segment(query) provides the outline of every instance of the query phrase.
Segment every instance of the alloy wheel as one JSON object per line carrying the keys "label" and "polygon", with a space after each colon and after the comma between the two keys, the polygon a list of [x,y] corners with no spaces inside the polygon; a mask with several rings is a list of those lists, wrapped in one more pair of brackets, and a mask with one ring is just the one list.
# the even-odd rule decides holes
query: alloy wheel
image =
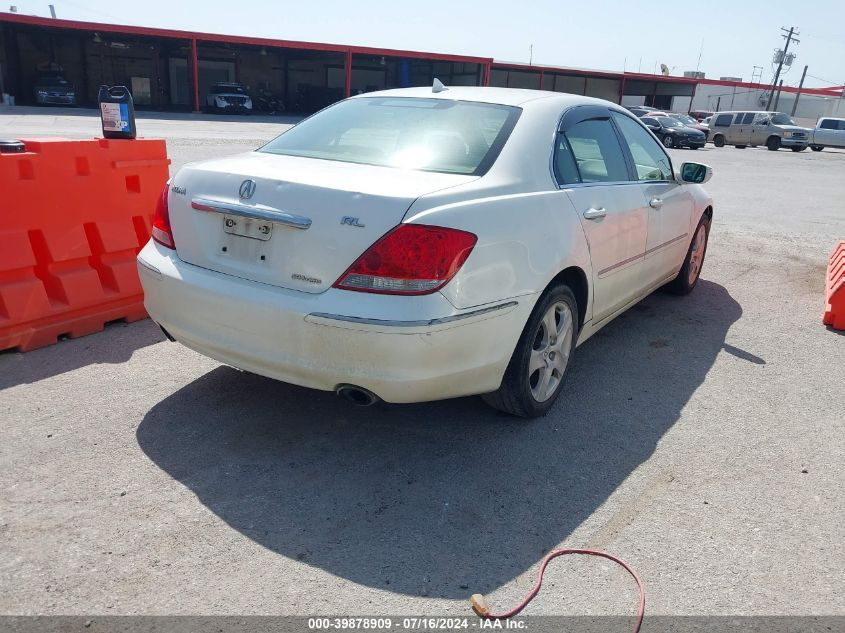
{"label": "alloy wheel", "polygon": [[702,223],[698,228],[692,244],[688,273],[688,282],[690,285],[694,284],[699,275],[703,263],[706,246],[707,235],[706,228]]}
{"label": "alloy wheel", "polygon": [[558,301],[549,307],[539,324],[533,341],[528,367],[529,386],[533,397],[537,402],[543,402],[554,396],[567,368],[574,333],[572,312],[568,304],[562,301]]}

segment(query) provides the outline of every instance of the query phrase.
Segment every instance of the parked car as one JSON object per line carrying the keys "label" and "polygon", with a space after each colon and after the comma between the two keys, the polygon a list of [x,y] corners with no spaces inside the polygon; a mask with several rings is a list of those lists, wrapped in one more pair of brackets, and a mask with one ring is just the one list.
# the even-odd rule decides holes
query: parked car
{"label": "parked car", "polygon": [[688,127],[672,116],[647,116],[641,118],[642,123],[651,130],[663,144],[666,148],[679,147],[687,147],[691,149],[698,149],[705,146],[706,138],[703,132]]}
{"label": "parked car", "polygon": [[715,113],[711,111],[701,110],[692,110],[688,112],[690,116],[701,122],[706,118],[710,117]]}
{"label": "parked car", "polygon": [[821,151],[826,147],[845,148],[845,119],[839,118],[823,117],[818,120],[816,127],[813,131],[810,142],[811,149],[816,152]]}
{"label": "parked car", "polygon": [[709,133],[709,127],[689,115],[673,113],[668,116],[678,120],[687,127],[700,131],[705,135],[705,141],[706,143]]}
{"label": "parked car", "polygon": [[715,146],[733,145],[741,149],[748,147],[765,146],[772,151],[776,151],[782,147],[787,147],[796,153],[805,150],[809,143],[812,130],[798,126],[794,122],[788,115],[778,112],[762,112],[732,111],[715,113],[710,123],[710,134]]}
{"label": "parked car", "polygon": [[649,113],[658,111],[658,109],[653,107],[645,106],[633,106],[626,108],[632,113],[639,117],[640,117]]}
{"label": "parked car", "polygon": [[664,285],[677,294],[688,294],[697,284],[705,255],[714,205],[701,185],[711,177],[711,168],[691,161],[675,167],[669,155],[636,117],[611,102],[575,95],[503,88],[455,87],[407,88],[350,97],[311,116],[256,151],[185,165],[164,188],[154,215],[153,238],[137,256],[147,309],[168,337],[221,362],[293,384],[335,392],[355,403],[424,401],[476,394],[503,411],[526,417],[544,415],[556,400],[576,346],[652,291]]}
{"label": "parked car", "polygon": [[58,76],[53,77],[43,77],[36,80],[35,85],[35,99],[37,105],[55,105],[76,106],[76,96],[73,84],[62,77]]}
{"label": "parked car", "polygon": [[249,113],[253,108],[252,99],[247,93],[243,85],[239,83],[221,82],[212,85],[206,98],[206,102],[210,111],[219,112],[232,112]]}

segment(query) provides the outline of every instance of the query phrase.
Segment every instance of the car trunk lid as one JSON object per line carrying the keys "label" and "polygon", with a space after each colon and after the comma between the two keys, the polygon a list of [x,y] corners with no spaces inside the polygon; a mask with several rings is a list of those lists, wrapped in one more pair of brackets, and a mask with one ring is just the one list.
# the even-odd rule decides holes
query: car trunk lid
{"label": "car trunk lid", "polygon": [[401,221],[413,201],[424,194],[472,181],[477,177],[401,169],[257,152],[185,166],[174,178],[169,193],[170,220],[178,255],[183,261],[212,270],[267,284],[314,293],[327,290],[371,244]]}

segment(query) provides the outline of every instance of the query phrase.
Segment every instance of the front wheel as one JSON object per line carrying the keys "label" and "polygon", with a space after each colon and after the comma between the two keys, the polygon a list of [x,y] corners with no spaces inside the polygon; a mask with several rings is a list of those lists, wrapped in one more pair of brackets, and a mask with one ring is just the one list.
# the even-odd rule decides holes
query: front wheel
{"label": "front wheel", "polygon": [[689,294],[697,284],[704,261],[709,235],[711,220],[708,215],[703,215],[697,227],[681,269],[675,279],[667,284],[666,289],[673,294],[682,295]]}
{"label": "front wheel", "polygon": [[725,137],[722,135],[716,135],[713,140],[714,146],[718,148],[724,147],[725,143]]}
{"label": "front wheel", "polygon": [[803,152],[806,148],[806,146],[794,146],[790,148],[792,151],[797,153],[799,152]]}
{"label": "front wheel", "polygon": [[498,390],[482,396],[486,403],[497,409],[516,416],[527,418],[543,416],[549,411],[559,394],[574,351],[578,333],[578,306],[574,295],[569,287],[564,284],[557,284],[546,291],[535,307],[526,324]]}
{"label": "front wheel", "polygon": [[825,148],[822,146],[814,145],[812,146],[811,147],[812,151],[816,152],[820,152]]}
{"label": "front wheel", "polygon": [[780,137],[772,136],[767,140],[766,145],[767,149],[771,151],[776,151],[780,149],[781,145],[781,141]]}
{"label": "front wheel", "polygon": [[667,148],[672,148],[674,144],[673,138],[672,136],[667,134],[663,137],[662,142],[663,140],[663,145]]}

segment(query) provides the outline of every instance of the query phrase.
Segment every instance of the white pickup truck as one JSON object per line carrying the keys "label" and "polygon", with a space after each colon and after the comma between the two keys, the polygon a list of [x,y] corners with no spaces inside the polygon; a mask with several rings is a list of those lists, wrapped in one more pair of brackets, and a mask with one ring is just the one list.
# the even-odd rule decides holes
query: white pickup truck
{"label": "white pickup truck", "polygon": [[812,150],[817,152],[821,151],[826,147],[845,148],[845,118],[824,117],[819,119],[815,128],[811,136],[810,146]]}

